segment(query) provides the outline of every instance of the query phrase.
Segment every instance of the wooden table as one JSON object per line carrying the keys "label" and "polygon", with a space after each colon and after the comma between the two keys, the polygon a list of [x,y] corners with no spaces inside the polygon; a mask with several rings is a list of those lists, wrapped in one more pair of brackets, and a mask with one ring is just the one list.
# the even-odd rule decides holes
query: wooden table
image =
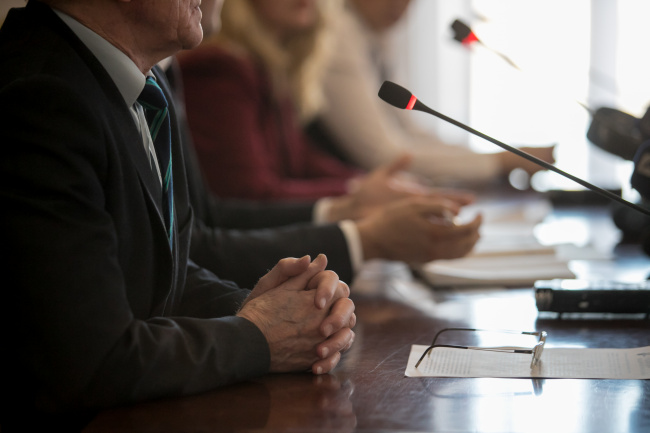
{"label": "wooden table", "polygon": [[[332,374],[321,377],[305,374],[272,375],[189,398],[155,402],[103,412],[87,427],[86,432],[219,432],[229,431],[302,432],[392,432],[397,431],[420,432],[650,432],[650,380],[620,380],[417,378],[403,377],[411,344],[429,344],[436,331],[449,326],[548,331],[547,347],[625,348],[650,345],[650,320],[626,317],[574,317],[560,319],[537,314],[532,288],[431,290],[413,277],[405,266],[398,263],[377,262],[369,265],[352,288],[358,319],[355,344]],[[576,264],[582,272],[631,279],[650,273],[650,260],[635,246],[619,246],[616,260],[604,266],[593,263]],[[595,223],[596,235],[602,236],[600,222],[591,215],[585,226]],[[552,224],[561,223],[562,212],[555,214]],[[573,221],[576,214],[570,210],[564,215]]]}

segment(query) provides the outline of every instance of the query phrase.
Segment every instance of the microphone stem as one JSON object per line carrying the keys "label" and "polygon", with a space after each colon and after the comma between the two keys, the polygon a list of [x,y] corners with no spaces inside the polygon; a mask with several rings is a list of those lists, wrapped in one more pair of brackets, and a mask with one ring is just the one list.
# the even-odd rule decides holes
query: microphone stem
{"label": "microphone stem", "polygon": [[468,132],[486,140],[500,147],[532,162],[546,169],[559,174],[605,197],[623,204],[645,214],[650,216],[650,210],[634,204],[611,192],[594,185],[568,173],[559,169],[553,165],[521,150],[506,144],[451,118],[428,107],[418,100],[412,109],[428,113],[448,122]]}

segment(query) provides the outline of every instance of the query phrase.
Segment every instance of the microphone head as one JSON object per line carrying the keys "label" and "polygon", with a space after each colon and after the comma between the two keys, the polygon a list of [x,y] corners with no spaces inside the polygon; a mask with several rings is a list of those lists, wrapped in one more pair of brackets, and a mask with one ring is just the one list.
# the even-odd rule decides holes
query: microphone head
{"label": "microphone head", "polygon": [[476,42],[480,42],[478,38],[467,24],[457,19],[450,25],[454,33],[454,40],[459,42],[466,46],[469,46]]}
{"label": "microphone head", "polygon": [[378,92],[379,97],[386,102],[400,109],[408,109],[410,104],[412,109],[412,105],[414,97],[410,91],[395,83],[390,81],[384,81]]}
{"label": "microphone head", "polygon": [[451,25],[451,27],[454,32],[454,39],[459,42],[463,42],[472,32],[471,28],[466,24],[460,20],[456,19]]}

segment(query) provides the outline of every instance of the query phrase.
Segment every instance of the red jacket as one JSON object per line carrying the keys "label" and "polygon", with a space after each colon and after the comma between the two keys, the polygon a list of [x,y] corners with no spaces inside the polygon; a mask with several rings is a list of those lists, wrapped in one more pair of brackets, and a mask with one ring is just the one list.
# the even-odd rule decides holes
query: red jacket
{"label": "red jacket", "polygon": [[200,163],[212,191],[219,196],[252,199],[315,199],[326,196],[345,194],[347,181],[360,172],[325,154],[311,144],[304,135],[289,97],[279,101],[273,97],[269,78],[259,65],[248,59],[236,56],[213,44],[205,44],[180,56],[188,120]]}

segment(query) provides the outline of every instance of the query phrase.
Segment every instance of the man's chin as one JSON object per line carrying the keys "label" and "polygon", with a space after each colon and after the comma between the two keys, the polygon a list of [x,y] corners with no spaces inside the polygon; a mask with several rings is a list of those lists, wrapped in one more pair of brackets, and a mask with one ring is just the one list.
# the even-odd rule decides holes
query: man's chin
{"label": "man's chin", "polygon": [[187,50],[197,47],[203,39],[203,33],[204,35],[203,29],[199,23],[198,28],[192,32],[192,34],[183,39],[181,45],[182,49]]}

